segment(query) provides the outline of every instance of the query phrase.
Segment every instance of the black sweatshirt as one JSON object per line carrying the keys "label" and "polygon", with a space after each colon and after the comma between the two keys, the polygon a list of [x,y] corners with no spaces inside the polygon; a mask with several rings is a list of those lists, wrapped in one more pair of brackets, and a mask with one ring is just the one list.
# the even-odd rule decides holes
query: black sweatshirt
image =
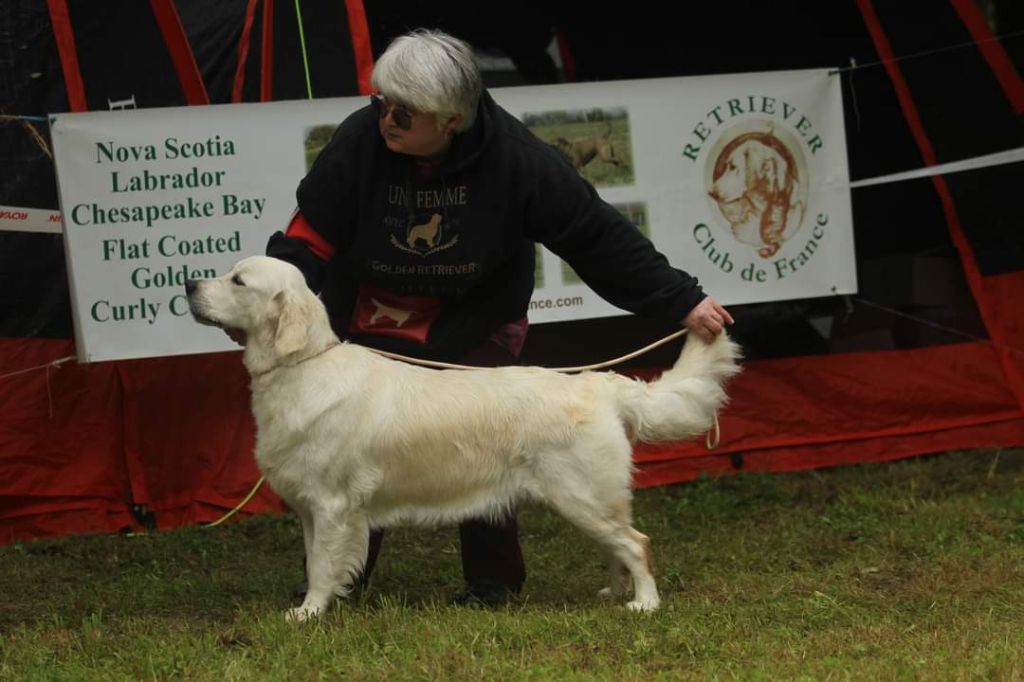
{"label": "black sweatshirt", "polygon": [[[425,169],[411,157],[389,151],[379,133],[377,112],[371,105],[356,112],[342,122],[297,189],[298,209],[315,232],[334,249],[327,262],[314,255],[304,241],[277,232],[268,243],[267,254],[297,264],[314,290],[320,291],[339,336],[370,346],[430,359],[455,360],[479,345],[501,325],[525,318],[534,286],[535,241],[564,259],[596,293],[612,304],[639,315],[679,322],[704,296],[695,278],[670,266],[664,256],[619,211],[601,199],[593,188],[563,157],[483,93],[473,128],[455,137],[450,151],[438,166]],[[367,301],[375,307],[374,323],[395,325],[397,334],[364,333]],[[406,338],[399,329],[411,320],[395,311],[413,309],[412,319],[425,317],[420,338]]]}

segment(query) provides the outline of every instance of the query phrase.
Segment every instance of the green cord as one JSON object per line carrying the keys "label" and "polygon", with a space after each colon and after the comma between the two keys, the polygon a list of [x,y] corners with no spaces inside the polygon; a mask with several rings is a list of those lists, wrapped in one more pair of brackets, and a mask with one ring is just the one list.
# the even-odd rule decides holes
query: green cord
{"label": "green cord", "polygon": [[308,99],[313,99],[313,95],[311,85],[309,66],[305,40],[303,24],[299,0],[294,0],[295,8],[304,68],[306,81]]}

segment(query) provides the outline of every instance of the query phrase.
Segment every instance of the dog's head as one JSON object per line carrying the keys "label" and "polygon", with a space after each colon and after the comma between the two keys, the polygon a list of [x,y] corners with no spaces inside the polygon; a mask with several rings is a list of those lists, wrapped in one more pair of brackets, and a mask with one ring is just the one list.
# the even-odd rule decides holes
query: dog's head
{"label": "dog's head", "polygon": [[572,143],[567,139],[563,137],[557,137],[548,144],[555,149],[565,158],[571,163],[575,163],[575,157]]}
{"label": "dog's head", "polygon": [[322,303],[306,285],[303,275],[295,266],[275,258],[256,256],[241,260],[225,274],[217,278],[186,281],[186,291],[192,315],[198,322],[245,334],[245,362],[251,371],[262,371],[281,364],[289,364],[287,358],[302,359],[316,353],[336,341]]}
{"label": "dog's head", "polygon": [[550,144],[557,149],[563,151],[569,150],[572,148],[572,144],[569,140],[564,137],[559,136],[553,139]]}
{"label": "dog's head", "polygon": [[747,139],[734,147],[725,151],[716,166],[713,184],[709,193],[712,198],[721,203],[726,203],[744,198],[771,198],[788,190],[792,182],[790,164],[778,151],[756,139]]}

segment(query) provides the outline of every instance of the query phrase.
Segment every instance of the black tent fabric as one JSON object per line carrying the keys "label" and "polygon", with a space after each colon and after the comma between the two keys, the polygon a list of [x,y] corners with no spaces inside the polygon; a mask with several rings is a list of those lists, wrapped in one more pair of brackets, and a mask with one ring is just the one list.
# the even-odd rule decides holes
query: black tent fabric
{"label": "black tent fabric", "polygon": [[[518,71],[486,74],[490,85],[695,75],[834,66],[842,77],[851,178],[868,178],[1022,147],[1024,11],[1014,2],[857,0],[712,3],[687,7],[681,20],[657,3],[596,12],[590,3],[554,3],[549,7],[480,6],[469,2],[312,3],[265,0],[170,0],[91,2],[80,0],[9,0],[0,6],[0,162],[0,207],[57,208],[46,123],[26,118],[66,111],[365,95],[372,61],[392,37],[417,26],[440,27],[467,39],[482,53],[508,55]],[[1024,235],[1014,200],[1023,178],[1020,163],[856,189],[852,191],[860,294],[844,299],[813,299],[736,307],[734,334],[746,349],[747,369],[732,389],[732,406],[722,417],[723,445],[712,454],[695,444],[637,450],[637,485],[654,485],[740,471],[776,471],[893,459],[949,448],[1024,444]],[[51,363],[74,353],[61,235],[0,229],[0,539],[135,527],[154,520],[160,528],[215,518],[246,493],[258,476],[251,461],[252,427],[245,401],[245,380],[234,354],[79,365]],[[525,363],[569,365],[598,361],[644,344],[670,329],[636,317],[535,325],[523,355]],[[676,349],[666,347],[626,367],[637,374],[669,363]],[[254,512],[280,508],[272,494],[264,491],[248,507]],[[547,49],[553,37],[560,48],[560,68]]]}

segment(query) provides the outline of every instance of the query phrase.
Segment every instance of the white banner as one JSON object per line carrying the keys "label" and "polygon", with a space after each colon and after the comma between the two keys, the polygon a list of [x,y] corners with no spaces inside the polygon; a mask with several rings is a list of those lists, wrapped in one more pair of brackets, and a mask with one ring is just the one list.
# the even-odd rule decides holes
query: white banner
{"label": "white banner", "polygon": [[[674,265],[698,277],[706,290],[726,305],[856,292],[856,281],[840,82],[823,70],[495,89],[496,100],[572,161],[605,198],[638,225]],[[52,128],[79,358],[82,362],[229,350],[235,348],[222,332],[193,323],[184,296],[184,280],[224,273],[238,258],[263,252],[269,234],[284,227],[295,206],[295,188],[328,132],[367,100],[356,98],[55,115]],[[536,323],[624,314],[600,299],[556,256],[540,249],[530,320]]]}

